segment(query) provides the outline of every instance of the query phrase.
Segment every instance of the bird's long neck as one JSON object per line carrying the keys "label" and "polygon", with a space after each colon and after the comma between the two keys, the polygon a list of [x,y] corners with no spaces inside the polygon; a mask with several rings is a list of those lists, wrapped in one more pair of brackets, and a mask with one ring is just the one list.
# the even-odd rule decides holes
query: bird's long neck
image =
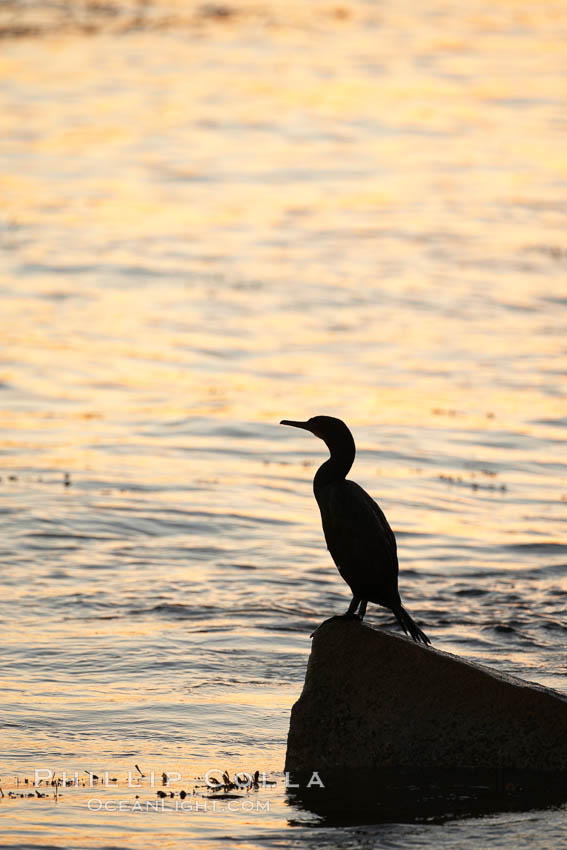
{"label": "bird's long neck", "polygon": [[349,432],[339,443],[327,444],[330,451],[330,458],[318,469],[314,479],[314,489],[316,490],[320,487],[333,482],[344,480],[353,464],[355,456],[355,445],[352,436]]}

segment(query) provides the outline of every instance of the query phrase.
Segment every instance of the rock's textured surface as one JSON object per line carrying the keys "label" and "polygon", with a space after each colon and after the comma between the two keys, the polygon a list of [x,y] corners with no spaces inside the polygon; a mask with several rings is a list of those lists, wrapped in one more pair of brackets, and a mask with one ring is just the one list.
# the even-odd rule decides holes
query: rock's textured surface
{"label": "rock's textured surface", "polygon": [[285,769],[289,771],[309,771],[326,769],[425,768],[486,768],[549,771],[567,771],[567,697],[549,689],[502,674],[457,657],[372,628],[357,621],[332,618],[315,633],[303,692],[292,709]]}

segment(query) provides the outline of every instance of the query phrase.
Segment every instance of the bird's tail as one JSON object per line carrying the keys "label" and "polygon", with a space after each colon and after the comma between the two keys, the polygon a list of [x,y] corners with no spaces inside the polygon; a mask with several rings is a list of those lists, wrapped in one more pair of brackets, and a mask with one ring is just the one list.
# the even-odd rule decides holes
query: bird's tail
{"label": "bird's tail", "polygon": [[425,634],[417,625],[406,610],[401,605],[398,607],[393,609],[393,612],[400,625],[406,634],[412,637],[415,642],[420,642],[426,645],[430,645],[432,643]]}

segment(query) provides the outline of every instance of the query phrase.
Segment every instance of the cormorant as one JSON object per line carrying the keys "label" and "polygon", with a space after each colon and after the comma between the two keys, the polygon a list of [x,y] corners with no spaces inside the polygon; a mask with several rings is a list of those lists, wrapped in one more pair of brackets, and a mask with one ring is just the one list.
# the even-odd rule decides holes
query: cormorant
{"label": "cormorant", "polygon": [[324,441],[330,452],[330,458],[318,469],[313,482],[314,494],[320,509],[324,534],[327,546],[341,576],[352,590],[353,597],[345,616],[356,616],[362,620],[365,614],[368,600],[383,606],[392,611],[405,633],[410,635],[414,641],[430,645],[430,641],[403,607],[398,590],[398,562],[395,536],[381,508],[362,487],[346,478],[355,458],[355,444],[351,432],[342,420],[327,416],[315,416],[304,422],[283,420],[279,424],[305,429]]}

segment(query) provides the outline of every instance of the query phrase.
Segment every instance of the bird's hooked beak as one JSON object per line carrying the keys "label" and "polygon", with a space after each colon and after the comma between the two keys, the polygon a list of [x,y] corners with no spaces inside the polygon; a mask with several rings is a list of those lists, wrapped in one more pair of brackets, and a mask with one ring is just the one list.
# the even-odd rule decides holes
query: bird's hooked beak
{"label": "bird's hooked beak", "polygon": [[291,426],[304,429],[312,432],[309,422],[305,422],[288,420],[280,420],[280,424]]}

